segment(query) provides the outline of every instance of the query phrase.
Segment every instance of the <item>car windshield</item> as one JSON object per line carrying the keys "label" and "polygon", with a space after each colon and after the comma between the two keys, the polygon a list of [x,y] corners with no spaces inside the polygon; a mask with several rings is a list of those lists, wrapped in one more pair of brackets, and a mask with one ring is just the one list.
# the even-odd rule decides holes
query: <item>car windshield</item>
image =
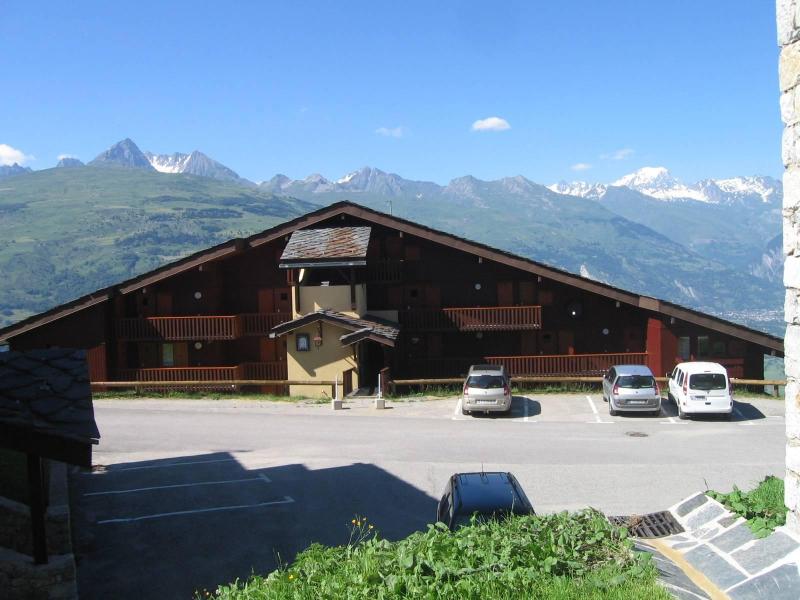
{"label": "car windshield", "polygon": [[617,382],[617,385],[622,388],[630,388],[634,389],[649,388],[654,388],[654,377],[647,375],[628,375],[626,376],[620,376]]}
{"label": "car windshield", "polygon": [[695,374],[690,376],[689,386],[691,389],[708,391],[711,390],[722,390],[726,389],[726,378],[724,374],[720,373],[703,373],[699,374]]}
{"label": "car windshield", "polygon": [[484,389],[499,389],[504,387],[504,381],[501,376],[491,375],[474,375],[469,377],[466,387]]}

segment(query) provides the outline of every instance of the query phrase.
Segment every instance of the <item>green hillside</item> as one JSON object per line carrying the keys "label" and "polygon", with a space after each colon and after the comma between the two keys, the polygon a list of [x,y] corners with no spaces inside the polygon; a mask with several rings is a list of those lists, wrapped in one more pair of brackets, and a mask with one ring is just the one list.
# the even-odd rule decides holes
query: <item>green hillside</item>
{"label": "green hillside", "polygon": [[208,178],[111,167],[81,167],[68,169],[50,169],[0,180],[0,273],[4,274],[0,288],[0,323],[8,324],[94,290],[150,270],[164,263],[234,237],[248,235],[317,208],[311,204]]}

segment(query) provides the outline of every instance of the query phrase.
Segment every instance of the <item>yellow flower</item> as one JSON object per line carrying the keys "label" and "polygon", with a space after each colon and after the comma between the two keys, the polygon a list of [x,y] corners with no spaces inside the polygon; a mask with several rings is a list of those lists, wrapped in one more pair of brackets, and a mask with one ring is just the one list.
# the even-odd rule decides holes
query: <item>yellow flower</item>
{"label": "yellow flower", "polygon": [[371,524],[367,527],[371,530],[373,529],[373,525]]}
{"label": "yellow flower", "polygon": [[294,579],[294,575],[293,574],[289,574],[288,578],[289,580],[293,580]]}
{"label": "yellow flower", "polygon": [[355,525],[356,524],[356,520],[354,519],[352,519],[351,523]]}
{"label": "yellow flower", "polygon": [[357,527],[358,525],[360,528],[361,524],[361,521],[357,521],[356,525],[357,523]]}

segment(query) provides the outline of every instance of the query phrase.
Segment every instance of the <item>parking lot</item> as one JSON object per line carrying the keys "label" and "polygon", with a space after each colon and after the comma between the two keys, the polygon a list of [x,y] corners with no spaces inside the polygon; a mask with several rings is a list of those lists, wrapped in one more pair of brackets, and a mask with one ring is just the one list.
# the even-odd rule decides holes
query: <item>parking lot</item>
{"label": "parking lot", "polygon": [[348,402],[345,410],[333,411],[326,405],[250,401],[112,400],[96,401],[96,414],[102,437],[92,473],[72,473],[71,490],[80,593],[83,598],[191,597],[192,592],[273,568],[316,540],[328,544],[347,543],[351,518],[365,515],[386,538],[395,539],[424,528],[434,517],[436,503],[448,476],[457,471],[512,470],[540,513],[594,506],[612,515],[657,511],[700,489],[750,485],[767,474],[783,472],[783,402],[762,399],[737,403],[732,421],[709,417],[684,422],[675,417],[675,406],[665,401],[661,416],[610,416],[599,394],[514,396],[511,415],[462,416],[457,398],[390,402],[387,410],[376,410],[370,400]]}

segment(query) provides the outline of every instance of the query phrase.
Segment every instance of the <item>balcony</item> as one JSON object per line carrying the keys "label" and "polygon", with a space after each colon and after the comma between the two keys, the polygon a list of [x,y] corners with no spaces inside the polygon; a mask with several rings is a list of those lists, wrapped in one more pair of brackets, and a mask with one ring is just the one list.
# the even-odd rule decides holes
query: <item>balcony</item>
{"label": "balcony", "polygon": [[252,314],[217,316],[193,316],[134,318],[116,320],[115,331],[117,339],[131,341],[151,341],[232,340],[243,336],[258,335],[267,335],[272,327],[291,319],[290,313],[258,313]]}
{"label": "balcony", "polygon": [[528,356],[490,356],[467,358],[434,358],[409,361],[402,376],[409,378],[434,378],[457,377],[465,375],[470,365],[481,363],[501,364],[505,366],[510,376],[600,376],[613,365],[630,364],[647,364],[647,353],[615,353],[611,354],[534,355]]}
{"label": "balcony", "polygon": [[510,306],[506,307],[476,307],[433,309],[418,309],[399,312],[400,323],[405,330],[418,331],[451,331],[474,332],[532,330],[541,328],[541,306]]}

